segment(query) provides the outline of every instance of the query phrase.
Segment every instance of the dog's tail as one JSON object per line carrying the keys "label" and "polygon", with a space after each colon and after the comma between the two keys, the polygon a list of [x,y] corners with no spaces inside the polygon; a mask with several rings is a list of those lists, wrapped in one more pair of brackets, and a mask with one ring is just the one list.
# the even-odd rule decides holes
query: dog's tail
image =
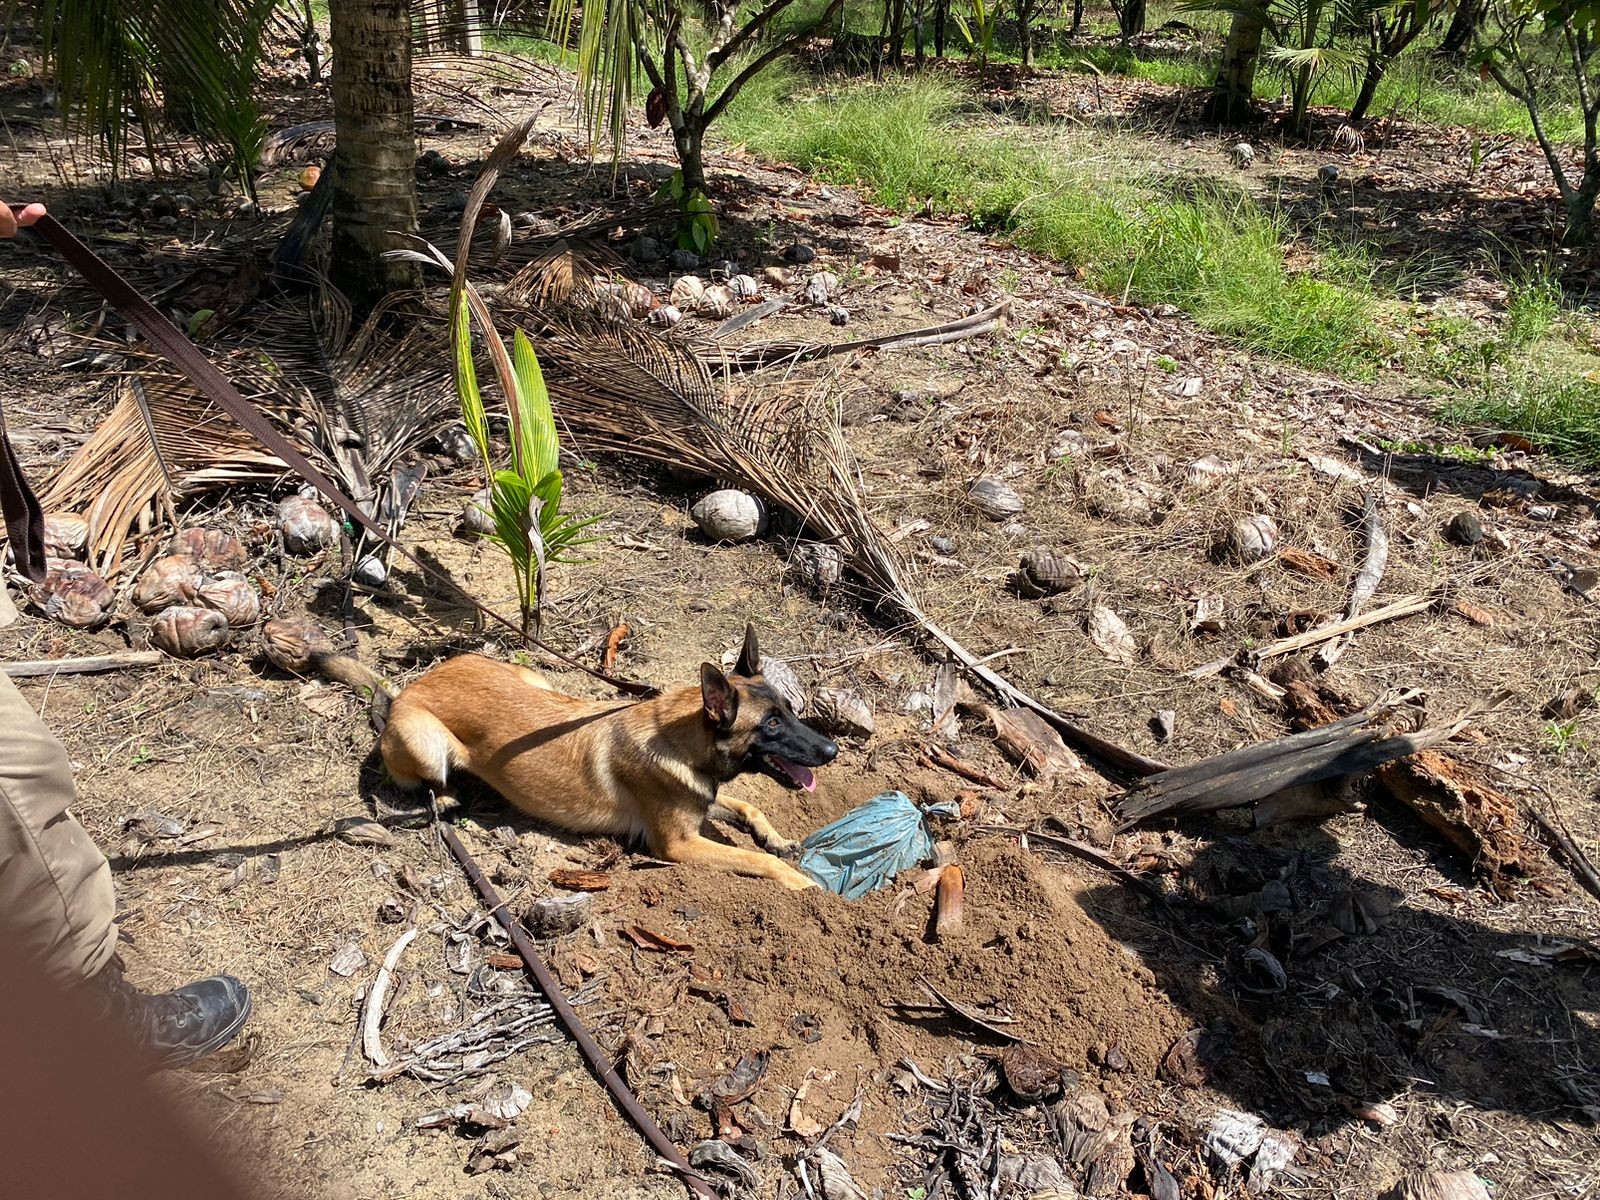
{"label": "dog's tail", "polygon": [[318,675],[346,685],[370,699],[374,721],[380,728],[386,723],[395,694],[378,674],[350,655],[340,654],[329,636],[314,622],[279,617],[269,621],[263,626],[263,645],[266,658],[275,666],[292,673]]}

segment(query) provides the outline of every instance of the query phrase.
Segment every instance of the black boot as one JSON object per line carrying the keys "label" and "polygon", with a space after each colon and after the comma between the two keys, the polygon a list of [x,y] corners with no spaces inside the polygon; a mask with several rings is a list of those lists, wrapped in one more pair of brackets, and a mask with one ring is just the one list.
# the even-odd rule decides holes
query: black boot
{"label": "black boot", "polygon": [[211,976],[164,994],[150,995],[142,992],[125,980],[120,959],[115,956],[91,983],[105,991],[109,1018],[121,1025],[156,1070],[188,1065],[222,1048],[237,1036],[251,1013],[251,996],[243,983],[230,975]]}

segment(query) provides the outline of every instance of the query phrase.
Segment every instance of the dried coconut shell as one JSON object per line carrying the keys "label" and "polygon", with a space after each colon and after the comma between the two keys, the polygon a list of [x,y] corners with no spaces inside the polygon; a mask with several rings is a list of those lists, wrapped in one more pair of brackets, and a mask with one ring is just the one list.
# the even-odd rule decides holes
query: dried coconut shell
{"label": "dried coconut shell", "polygon": [[810,724],[827,735],[866,739],[875,732],[875,721],[871,707],[856,693],[845,689],[819,688],[812,697]]}
{"label": "dried coconut shell", "polygon": [[262,629],[264,654],[275,667],[293,673],[303,674],[314,668],[316,656],[337,652],[333,640],[320,626],[308,620],[288,618],[276,618],[266,622]]}
{"label": "dried coconut shell", "polygon": [[156,616],[151,630],[153,642],[164,651],[177,657],[196,657],[219,649],[226,645],[230,632],[227,618],[221,613],[211,609],[197,607],[174,605],[163,610]]}
{"label": "dried coconut shell", "polygon": [[1024,507],[1021,497],[1010,484],[995,476],[982,476],[974,482],[967,493],[970,504],[985,517],[994,521],[1005,521],[1021,513]]}
{"label": "dried coconut shell", "polygon": [[758,536],[766,527],[766,512],[764,506],[757,497],[736,489],[721,489],[705,496],[691,507],[690,516],[704,535],[714,541],[741,541]]}
{"label": "dried coconut shell", "polygon": [[170,606],[192,604],[205,580],[204,573],[196,559],[187,554],[170,554],[152,562],[136,582],[131,598],[136,607],[147,613],[155,613]]}
{"label": "dried coconut shell", "polygon": [[174,537],[169,554],[186,554],[205,567],[221,570],[238,570],[244,568],[250,559],[242,543],[226,531],[212,528],[192,527],[181,531]]}
{"label": "dried coconut shell", "polygon": [[1489,1193],[1482,1180],[1472,1171],[1418,1173],[1405,1177],[1380,1200],[1490,1200]]}
{"label": "dried coconut shell", "polygon": [[44,543],[47,556],[68,559],[80,558],[86,548],[90,531],[88,521],[78,514],[67,512],[48,513],[44,518]]}
{"label": "dried coconut shell", "polygon": [[36,600],[46,617],[73,628],[90,629],[105,623],[113,597],[112,589],[99,575],[77,562],[60,559],[47,559],[47,576],[35,591]]}
{"label": "dried coconut shell", "polygon": [[201,605],[221,613],[227,620],[231,628],[244,628],[253,625],[259,620],[261,608],[260,597],[253,585],[239,572],[220,572],[204,582],[198,591],[197,598]]}
{"label": "dried coconut shell", "polygon": [[1269,516],[1258,512],[1236,520],[1223,531],[1219,539],[1219,546],[1224,555],[1236,562],[1243,564],[1258,562],[1270,556],[1276,549],[1280,535],[1278,524]]}
{"label": "dried coconut shell", "polygon": [[336,543],[340,535],[340,525],[321,505],[308,497],[297,495],[283,499],[278,506],[278,526],[287,552],[299,555],[312,555]]}

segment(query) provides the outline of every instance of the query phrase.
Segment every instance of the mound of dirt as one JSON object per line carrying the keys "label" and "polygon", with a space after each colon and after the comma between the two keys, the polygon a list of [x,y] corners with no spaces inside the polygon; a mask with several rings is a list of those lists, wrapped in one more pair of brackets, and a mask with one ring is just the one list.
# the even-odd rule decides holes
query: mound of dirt
{"label": "mound of dirt", "polygon": [[934,944],[928,931],[932,895],[914,892],[907,875],[897,885],[852,902],[822,892],[788,893],[759,882],[676,868],[617,875],[610,918],[620,926],[635,923],[694,948],[669,954],[638,951],[624,935],[606,956],[611,1002],[628,1010],[636,1033],[629,1073],[663,1122],[696,1138],[710,1135],[704,1115],[683,1109],[747,1055],[770,1053],[767,1071],[750,1100],[760,1115],[740,1118],[760,1141],[776,1132],[761,1129],[761,1115],[787,1127],[792,1096],[808,1081],[803,1117],[830,1124],[862,1089],[867,1099],[849,1158],[869,1178],[880,1179],[895,1150],[883,1135],[898,1131],[901,1106],[889,1099],[890,1065],[906,1057],[937,1077],[951,1054],[999,1052],[999,1040],[939,1014],[901,1013],[894,1005],[926,1002],[919,979],[960,1002],[1011,1011],[1015,1030],[1068,1067],[1092,1070],[1114,1046],[1126,1061],[1122,1088],[1154,1075],[1158,1061],[1189,1025],[1142,966],[1084,909],[1067,875],[1011,843],[987,839],[971,841],[959,852],[966,878],[965,925],[959,934]]}

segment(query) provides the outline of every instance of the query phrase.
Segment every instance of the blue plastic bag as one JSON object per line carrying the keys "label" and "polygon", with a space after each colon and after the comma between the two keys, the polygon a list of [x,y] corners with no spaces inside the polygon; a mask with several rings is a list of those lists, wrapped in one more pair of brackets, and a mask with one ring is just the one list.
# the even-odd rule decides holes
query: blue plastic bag
{"label": "blue plastic bag", "polygon": [[882,793],[809,836],[802,844],[798,866],[825,888],[848,899],[856,899],[889,884],[899,872],[929,862],[934,856],[934,840],[926,822],[930,814],[958,817],[959,806],[946,802],[919,809],[905,794],[895,791]]}

